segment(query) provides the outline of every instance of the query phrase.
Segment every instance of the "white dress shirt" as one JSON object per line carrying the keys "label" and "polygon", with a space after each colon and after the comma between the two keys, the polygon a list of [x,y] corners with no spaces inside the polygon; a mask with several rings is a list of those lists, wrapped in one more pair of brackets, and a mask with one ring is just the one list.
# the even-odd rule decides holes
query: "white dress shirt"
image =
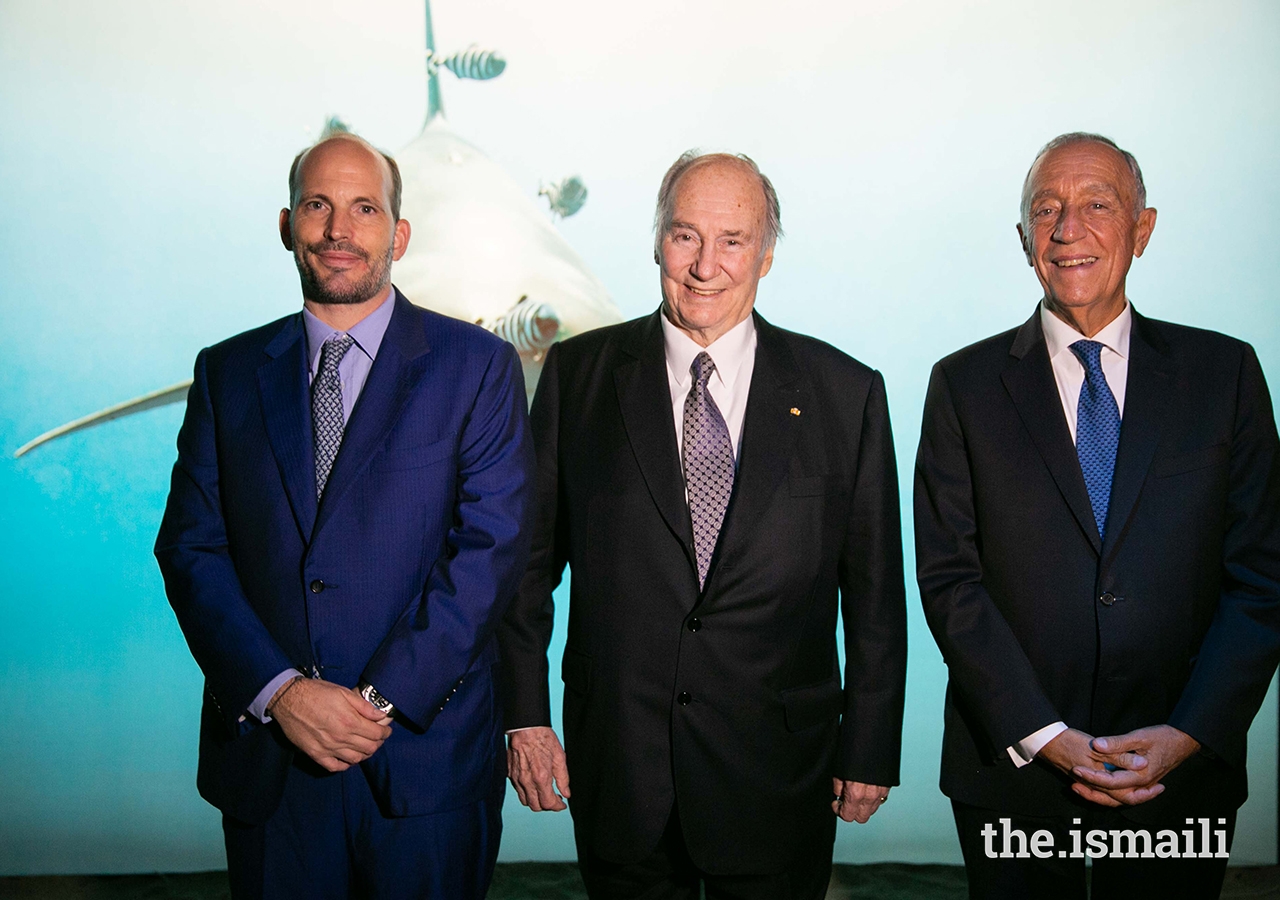
{"label": "white dress shirt", "polygon": [[[1127,299],[1124,308],[1118,316],[1090,339],[1040,305],[1040,319],[1061,404],[1073,444],[1076,440],[1078,408],[1080,393],[1086,377],[1084,365],[1069,348],[1072,343],[1087,339],[1103,344],[1100,359],[1104,375],[1123,419],[1132,321],[1131,309]],[[1040,729],[1006,750],[1017,768],[1027,765],[1046,744],[1067,729],[1066,724],[1059,721]]]}
{"label": "white dress shirt", "polygon": [[668,378],[677,442],[677,450],[682,453],[684,404],[693,383],[691,365],[700,352],[707,352],[715,364],[715,370],[708,382],[708,390],[726,423],[736,461],[740,460],[740,447],[745,413],[754,366],[757,337],[753,317],[749,315],[705,348],[700,346],[684,332],[671,323],[663,312],[661,316]]}

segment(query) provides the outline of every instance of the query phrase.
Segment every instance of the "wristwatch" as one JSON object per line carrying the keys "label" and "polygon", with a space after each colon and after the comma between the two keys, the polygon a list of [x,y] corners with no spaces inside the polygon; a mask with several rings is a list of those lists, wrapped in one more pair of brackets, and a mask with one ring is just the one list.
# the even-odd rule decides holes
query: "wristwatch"
{"label": "wristwatch", "polygon": [[369,683],[363,682],[359,685],[359,692],[361,696],[380,711],[386,716],[394,716],[395,710],[393,704],[384,697]]}

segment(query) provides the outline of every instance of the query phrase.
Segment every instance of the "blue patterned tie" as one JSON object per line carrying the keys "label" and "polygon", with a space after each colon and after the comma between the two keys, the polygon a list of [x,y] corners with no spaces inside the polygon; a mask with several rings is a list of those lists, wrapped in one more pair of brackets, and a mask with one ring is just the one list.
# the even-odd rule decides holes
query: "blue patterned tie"
{"label": "blue patterned tie", "polygon": [[716,367],[709,354],[704,351],[698,354],[689,368],[694,381],[686,397],[683,416],[683,435],[682,458],[693,528],[699,584],[700,588],[704,586],[734,483],[735,467],[732,445],[726,424],[708,389],[708,382]]}
{"label": "blue patterned tie", "polygon": [[327,339],[322,346],[318,370],[311,384],[311,400],[317,500],[321,497],[343,437],[345,426],[339,364],[355,342],[349,335],[339,334]]}
{"label": "blue patterned tie", "polygon": [[1121,427],[1121,418],[1117,403],[1110,389],[1101,366],[1100,355],[1104,345],[1096,341],[1080,340],[1069,346],[1083,365],[1087,374],[1079,396],[1077,416],[1077,452],[1100,538],[1105,538],[1105,529]]}

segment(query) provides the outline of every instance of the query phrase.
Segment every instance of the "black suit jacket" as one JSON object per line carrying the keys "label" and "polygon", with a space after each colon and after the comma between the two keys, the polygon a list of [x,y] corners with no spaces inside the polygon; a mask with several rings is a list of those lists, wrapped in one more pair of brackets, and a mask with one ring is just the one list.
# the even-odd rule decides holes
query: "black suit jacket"
{"label": "black suit jacket", "polygon": [[[905,612],[896,470],[883,382],[879,374],[824,343],[775,328],[756,316],[758,341],[734,492],[704,593],[699,592],[658,312],[648,317],[584,334],[551,348],[531,411],[538,459],[537,506],[532,562],[500,633],[507,676],[507,727],[550,725],[547,650],[552,621],[551,594],[568,562],[572,572],[568,638],[561,672],[565,685],[564,730],[576,830],[596,854],[619,863],[639,860],[655,847],[675,802],[692,859],[711,873],[765,872],[781,869],[804,841],[831,839],[831,775],[882,785],[897,784],[905,669]],[[836,644],[838,607],[843,615],[846,664],[842,688]]]}
{"label": "black suit jacket", "polygon": [[1280,459],[1270,397],[1252,347],[1223,335],[1133,316],[1125,407],[1104,543],[1100,539],[1056,387],[1038,312],[1021,327],[961,350],[936,364],[930,380],[916,470],[915,515],[918,576],[926,617],[949,667],[941,787],[953,799],[988,808],[1042,815],[1077,813],[1081,805],[1064,778],[1041,761],[1015,770],[1004,748],[1057,720],[1097,736],[1166,722],[1197,738],[1206,749],[1166,778],[1164,795],[1126,813],[1140,821],[1234,809],[1246,799],[1245,738],[1280,656]]}

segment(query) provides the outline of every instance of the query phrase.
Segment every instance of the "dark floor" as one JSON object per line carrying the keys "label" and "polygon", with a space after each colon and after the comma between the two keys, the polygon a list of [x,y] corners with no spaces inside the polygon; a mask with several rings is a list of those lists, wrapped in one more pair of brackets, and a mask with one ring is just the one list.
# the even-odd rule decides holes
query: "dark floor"
{"label": "dark floor", "polygon": [[[165,875],[0,877],[0,898],[18,900],[209,900],[228,898],[225,872]],[[965,896],[963,868],[952,866],[893,864],[879,864],[862,866],[836,865],[827,900],[962,900]],[[498,865],[489,900],[586,900],[575,865],[568,863],[519,863]],[[1280,900],[1280,867],[1230,868],[1222,896],[1226,900]]]}

